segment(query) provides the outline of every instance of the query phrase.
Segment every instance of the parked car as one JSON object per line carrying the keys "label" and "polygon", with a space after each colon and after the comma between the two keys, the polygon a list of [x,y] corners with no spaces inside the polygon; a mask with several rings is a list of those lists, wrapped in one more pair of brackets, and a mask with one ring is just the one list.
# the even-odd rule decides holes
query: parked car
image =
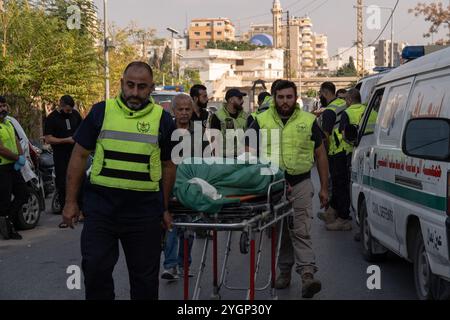
{"label": "parked car", "polygon": [[[399,67],[378,79],[369,103],[360,126],[352,161],[352,204],[356,211],[360,226],[362,250],[364,257],[369,261],[377,261],[385,258],[389,250],[413,263],[414,279],[417,295],[421,299],[435,299],[450,298],[450,96],[448,92],[450,86],[450,49],[445,49],[412,61]],[[369,120],[376,114],[376,123]]]}
{"label": "parked car", "polygon": [[170,91],[154,91],[150,96],[154,99],[155,103],[161,105],[164,109],[164,110],[168,112],[173,116],[174,116],[172,105],[173,100],[177,95],[182,94],[184,94],[182,92]]}

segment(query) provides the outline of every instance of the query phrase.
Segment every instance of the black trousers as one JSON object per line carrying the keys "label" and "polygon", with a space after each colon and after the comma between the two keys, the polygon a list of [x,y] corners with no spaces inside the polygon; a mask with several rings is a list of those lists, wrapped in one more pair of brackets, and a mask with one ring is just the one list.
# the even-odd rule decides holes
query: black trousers
{"label": "black trousers", "polygon": [[329,168],[331,177],[332,187],[332,195],[330,203],[331,207],[335,209],[338,213],[338,217],[342,219],[349,219],[350,213],[350,180],[351,180],[349,164],[349,156],[344,152],[340,153],[329,157]]}
{"label": "black trousers", "polygon": [[55,186],[59,196],[60,206],[61,204],[61,210],[63,209],[65,204],[66,188],[66,178],[69,160],[70,160],[70,156],[57,156],[59,157],[55,157],[54,161],[55,167]]}
{"label": "black trousers", "polygon": [[81,238],[82,266],[85,279],[86,300],[111,300],[115,299],[114,284],[112,274],[119,257],[119,240],[122,245],[126,260],[129,275],[131,300],[158,300],[159,274],[161,250],[161,217],[157,215],[153,218],[137,219],[124,219],[86,212],[85,220]]}
{"label": "black trousers", "polygon": [[[21,208],[23,204],[27,202],[29,194],[27,187],[20,172],[14,170],[13,165],[0,165],[0,216],[9,217],[11,219],[18,213]],[[14,195],[14,199],[12,202],[11,199],[12,195]]]}

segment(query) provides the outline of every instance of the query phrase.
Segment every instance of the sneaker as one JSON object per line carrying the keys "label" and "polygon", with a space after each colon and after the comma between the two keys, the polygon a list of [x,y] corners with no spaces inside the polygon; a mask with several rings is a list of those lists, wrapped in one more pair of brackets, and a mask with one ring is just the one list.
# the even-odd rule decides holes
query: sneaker
{"label": "sneaker", "polygon": [[352,225],[350,221],[351,220],[346,220],[341,218],[337,218],[337,219],[334,223],[328,224],[326,225],[326,229],[329,231],[348,231],[352,230]]}
{"label": "sneaker", "polygon": [[[179,268],[179,276],[184,278],[184,268]],[[194,277],[194,275],[191,270],[190,268],[188,271],[188,277],[190,278]]]}
{"label": "sneaker", "polygon": [[178,274],[177,269],[178,268],[174,267],[167,270],[164,270],[161,276],[162,279],[169,280],[178,280],[179,278]]}
{"label": "sneaker", "polygon": [[311,298],[316,294],[321,291],[321,283],[318,279],[314,279],[314,275],[310,273],[306,273],[302,275],[302,297],[305,298]]}
{"label": "sneaker", "polygon": [[285,289],[288,287],[289,287],[291,280],[291,272],[287,273],[280,272],[277,276],[275,283],[275,289]]}
{"label": "sneaker", "polygon": [[335,222],[337,218],[337,211],[331,207],[330,207],[324,212],[320,212],[317,214],[318,218],[328,224]]}

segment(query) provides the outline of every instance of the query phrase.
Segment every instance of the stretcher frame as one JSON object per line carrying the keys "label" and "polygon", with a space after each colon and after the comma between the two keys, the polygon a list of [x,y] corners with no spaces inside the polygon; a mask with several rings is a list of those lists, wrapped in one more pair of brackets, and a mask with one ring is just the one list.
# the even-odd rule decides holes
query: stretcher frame
{"label": "stretcher frame", "polygon": [[[255,291],[263,291],[271,288],[270,292],[272,299],[277,299],[275,287],[276,267],[279,256],[284,219],[293,213],[292,202],[287,196],[287,181],[283,179],[274,182],[269,185],[265,200],[257,203],[243,203],[239,207],[225,206],[219,214],[209,215],[182,207],[172,207],[171,212],[174,218],[174,226],[184,232],[184,253],[188,253],[188,237],[196,230],[212,231],[212,242],[213,292],[211,299],[217,300],[221,299],[220,292],[222,287],[233,290],[247,291],[246,299],[253,301],[255,297]],[[232,234],[236,231],[241,231],[241,253],[243,253],[243,242],[248,242],[250,249],[250,261],[249,284],[247,288],[232,287],[228,285],[227,278],[229,271],[227,264],[231,249]],[[267,284],[261,288],[255,288],[261,260],[263,231],[269,231],[271,242],[271,270]],[[207,236],[203,247],[201,260],[192,298],[194,300],[198,300],[200,296],[202,275],[205,269],[209,243],[209,237]],[[218,264],[217,235],[219,231],[228,231],[224,260],[222,265],[220,279],[218,275]],[[184,254],[184,289],[184,300],[189,300],[189,269],[188,254]],[[274,186],[283,185],[283,192],[276,194]],[[259,232],[259,241],[258,252],[256,252],[256,236]],[[282,225],[277,229],[278,223]],[[279,199],[275,201],[276,195]]]}

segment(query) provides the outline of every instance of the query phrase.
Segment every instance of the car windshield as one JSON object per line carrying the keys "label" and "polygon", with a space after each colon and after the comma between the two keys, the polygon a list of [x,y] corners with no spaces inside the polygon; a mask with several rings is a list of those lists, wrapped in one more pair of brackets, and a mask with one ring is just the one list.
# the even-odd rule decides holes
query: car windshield
{"label": "car windshield", "polygon": [[175,96],[176,95],[171,95],[155,94],[157,95],[152,95],[153,99],[154,99],[155,103],[161,105],[164,109],[166,111],[170,113],[171,114],[173,114],[172,109],[172,102]]}

